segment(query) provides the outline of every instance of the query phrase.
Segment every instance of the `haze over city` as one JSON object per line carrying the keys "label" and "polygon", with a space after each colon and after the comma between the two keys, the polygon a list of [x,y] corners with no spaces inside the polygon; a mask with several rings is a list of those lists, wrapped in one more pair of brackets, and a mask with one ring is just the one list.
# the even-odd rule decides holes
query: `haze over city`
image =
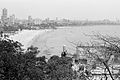
{"label": "haze over city", "polygon": [[29,15],[33,17],[34,18],[39,18],[43,19],[48,17],[52,19],[55,19],[56,17],[60,18],[75,19],[87,19],[94,20],[105,19],[109,19],[113,20],[120,19],[120,9],[119,11],[120,4],[119,6],[120,1],[118,0],[0,0],[0,16],[3,8],[7,8],[9,13],[8,14],[10,15],[15,14],[17,18],[24,19],[26,19]]}

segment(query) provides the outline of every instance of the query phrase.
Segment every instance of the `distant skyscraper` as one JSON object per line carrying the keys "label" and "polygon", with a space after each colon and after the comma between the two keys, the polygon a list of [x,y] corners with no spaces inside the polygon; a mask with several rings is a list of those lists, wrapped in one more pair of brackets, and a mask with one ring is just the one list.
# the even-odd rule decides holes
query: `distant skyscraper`
{"label": "distant skyscraper", "polygon": [[8,15],[7,10],[5,7],[2,11],[2,14],[1,19],[3,22],[7,20],[7,13]]}
{"label": "distant skyscraper", "polygon": [[11,23],[14,24],[15,22],[15,15],[14,14],[9,17],[11,18],[9,18]]}
{"label": "distant skyscraper", "polygon": [[32,21],[32,17],[30,16],[28,16],[28,22],[31,23]]}
{"label": "distant skyscraper", "polygon": [[31,25],[33,24],[33,20],[31,16],[28,16],[28,24]]}

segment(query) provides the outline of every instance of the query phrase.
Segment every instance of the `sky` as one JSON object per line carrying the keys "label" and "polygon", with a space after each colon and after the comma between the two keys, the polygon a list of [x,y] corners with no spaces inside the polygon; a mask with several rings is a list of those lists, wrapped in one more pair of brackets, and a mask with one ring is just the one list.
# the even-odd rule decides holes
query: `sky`
{"label": "sky", "polygon": [[39,18],[44,19],[50,17],[48,18],[55,19],[56,17],[61,18],[71,19],[78,20],[82,20],[87,19],[92,20],[109,19],[120,19],[120,0],[0,0],[0,17],[2,14],[2,10],[3,8],[7,8],[8,10],[8,15],[16,14],[15,15],[16,17],[22,19],[27,19],[28,16],[32,16],[34,18]]}

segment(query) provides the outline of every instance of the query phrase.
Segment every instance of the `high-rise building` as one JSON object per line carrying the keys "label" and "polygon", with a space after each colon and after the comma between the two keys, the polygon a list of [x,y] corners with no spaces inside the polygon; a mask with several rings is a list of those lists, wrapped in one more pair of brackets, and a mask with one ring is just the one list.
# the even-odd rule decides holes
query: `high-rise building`
{"label": "high-rise building", "polygon": [[11,18],[9,18],[11,23],[14,24],[15,22],[15,15],[14,14],[9,17]]}
{"label": "high-rise building", "polygon": [[28,16],[28,21],[32,21],[32,17],[30,16]]}
{"label": "high-rise building", "polygon": [[31,16],[28,16],[28,24],[31,25],[32,25],[33,21],[33,20]]}
{"label": "high-rise building", "polygon": [[2,20],[4,23],[7,19],[7,13],[8,15],[7,10],[5,7],[2,11],[1,21]]}

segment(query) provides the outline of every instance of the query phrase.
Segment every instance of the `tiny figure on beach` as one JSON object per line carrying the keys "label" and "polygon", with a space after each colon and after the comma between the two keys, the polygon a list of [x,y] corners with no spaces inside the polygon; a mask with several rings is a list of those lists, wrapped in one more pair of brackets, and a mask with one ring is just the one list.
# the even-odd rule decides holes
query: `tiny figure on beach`
{"label": "tiny figure on beach", "polygon": [[0,37],[3,37],[3,31],[0,32]]}
{"label": "tiny figure on beach", "polygon": [[68,53],[66,49],[66,45],[64,45],[63,48],[63,52],[61,53],[61,57],[66,57],[66,56]]}

